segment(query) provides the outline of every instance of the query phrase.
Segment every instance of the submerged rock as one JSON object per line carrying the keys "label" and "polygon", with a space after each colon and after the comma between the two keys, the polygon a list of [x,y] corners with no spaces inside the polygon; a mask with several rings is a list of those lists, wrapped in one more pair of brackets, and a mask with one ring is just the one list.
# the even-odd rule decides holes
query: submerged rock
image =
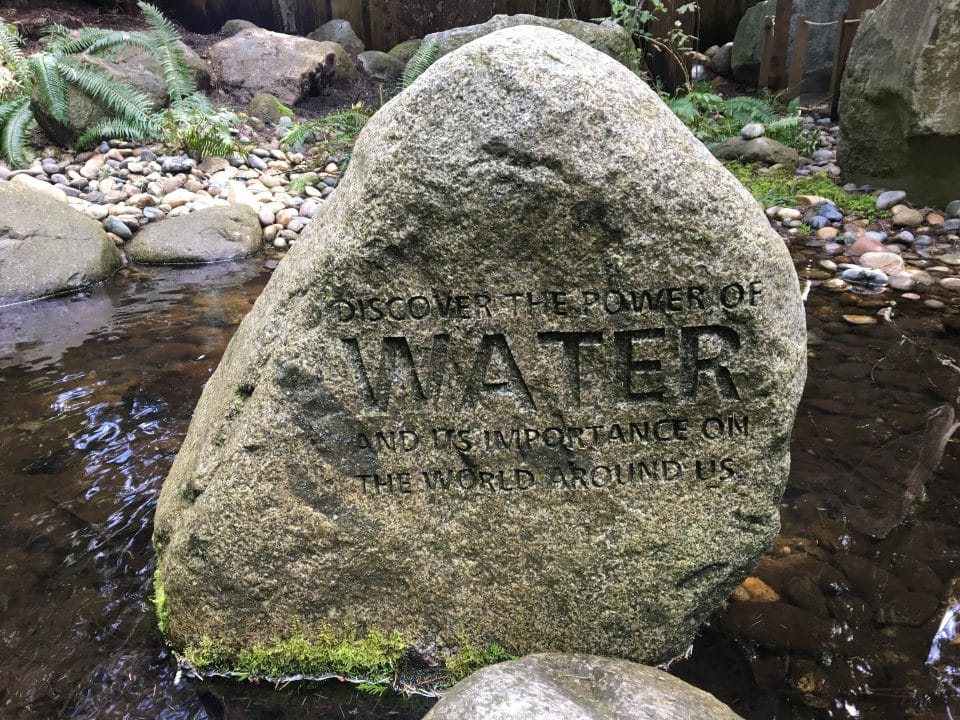
{"label": "submerged rock", "polygon": [[417,82],[382,108],[360,134],[345,178],[276,271],[206,386],[158,504],[155,535],[167,638],[191,662],[248,671],[249,649],[278,653],[274,674],[336,672],[343,643],[367,642],[373,667],[353,666],[349,674],[416,684],[402,657],[441,666],[496,643],[517,654],[553,649],[658,661],[683,653],[700,623],[751,570],[778,529],[779,501],[787,474],[789,437],[805,373],[805,330],[798,283],[790,258],[755,201],[640,79],[620,64],[563,33],[532,26],[497,31],[437,61]]}
{"label": "submerged rock", "polygon": [[739,716],[711,695],[660,670],[621,660],[583,655],[539,654],[485,668],[456,684],[426,716],[424,720],[558,720],[607,720],[613,718],[628,718],[635,720],[738,720]]}
{"label": "submerged rock", "polygon": [[57,198],[18,183],[0,182],[0,305],[76,291],[106,278],[122,265],[122,257],[99,223],[73,209]]}
{"label": "submerged rock", "polygon": [[147,264],[190,264],[214,262],[243,258],[256,253],[262,249],[262,234],[260,222],[255,211],[244,205],[233,204],[202,209],[192,213],[150,224],[138,232],[125,248],[132,261]]}

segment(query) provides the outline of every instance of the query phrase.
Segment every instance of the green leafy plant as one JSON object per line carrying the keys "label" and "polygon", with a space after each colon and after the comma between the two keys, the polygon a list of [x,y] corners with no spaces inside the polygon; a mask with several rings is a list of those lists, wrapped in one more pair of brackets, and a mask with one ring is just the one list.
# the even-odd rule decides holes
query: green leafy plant
{"label": "green leafy plant", "polygon": [[434,41],[430,41],[422,44],[408,62],[405,67],[402,75],[400,84],[402,89],[406,89],[438,59],[440,47],[438,43]]}
{"label": "green leafy plant", "polygon": [[284,137],[280,143],[285,147],[298,147],[311,142],[316,144],[328,154],[332,154],[352,148],[358,134],[373,114],[373,110],[359,102],[348,109],[323,117],[309,120],[294,126]]}
{"label": "green leafy plant", "polygon": [[707,85],[697,87],[688,92],[666,100],[667,105],[694,133],[701,141],[708,144],[738,135],[743,126],[750,123],[760,123],[764,125],[766,136],[792,147],[802,154],[810,153],[816,146],[816,139],[813,133],[805,130],[801,124],[799,102],[795,100],[785,107],[778,107],[777,98],[764,99],[747,96],[737,96],[726,99],[717,94]]}
{"label": "green leafy plant", "polygon": [[185,150],[190,156],[199,159],[211,156],[227,156],[238,150],[238,145],[231,131],[240,121],[237,114],[228,109],[215,107],[206,96],[198,92],[186,96],[178,102],[173,104],[163,113],[162,130],[164,144],[172,148]]}
{"label": "green leafy plant", "polygon": [[[682,70],[685,87],[690,87],[690,76],[685,56],[692,51],[697,37],[684,31],[682,16],[695,15],[699,12],[699,5],[695,2],[688,2],[676,6],[673,10],[677,18],[671,28],[663,35],[654,35],[653,26],[670,12],[667,0],[611,0],[611,13],[610,18],[625,28],[647,53],[664,54]],[[651,74],[645,64],[643,52],[637,54],[637,70],[649,78]]]}
{"label": "green leafy plant", "polygon": [[[142,141],[168,136],[175,140],[173,144],[202,153],[230,151],[224,128],[233,119],[213,109],[194,83],[176,29],[152,4],[138,2],[148,28],[143,32],[128,32],[97,28],[84,28],[74,32],[60,25],[51,25],[46,31],[39,51],[26,57],[22,51],[22,40],[14,28],[0,24],[0,65],[12,79],[6,81],[0,94],[0,154],[15,168],[25,165],[29,156],[28,138],[36,127],[41,124],[56,138],[65,139],[69,133],[57,130],[66,126],[69,118],[71,92],[80,92],[107,110],[108,117],[83,131],[74,143],[81,148],[104,138],[119,138]],[[164,84],[170,108],[169,114],[154,112],[148,96],[102,70],[96,59],[115,57],[131,50],[144,51],[155,61]],[[174,135],[170,130],[170,123],[182,125]]]}

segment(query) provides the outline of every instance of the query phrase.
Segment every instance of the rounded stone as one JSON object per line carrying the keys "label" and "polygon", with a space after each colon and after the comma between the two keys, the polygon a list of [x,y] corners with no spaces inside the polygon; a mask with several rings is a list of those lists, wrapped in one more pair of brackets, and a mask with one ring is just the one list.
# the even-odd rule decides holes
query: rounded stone
{"label": "rounded stone", "polygon": [[[485,36],[442,58],[373,116],[359,135],[343,181],[275,272],[206,385],[158,503],[154,537],[172,644],[180,651],[211,641],[223,650],[219,664],[229,668],[245,649],[289,639],[380,637],[448,675],[445,648],[499,644],[517,654],[553,648],[659,662],[684,652],[701,623],[758,562],[777,530],[793,420],[805,376],[806,336],[799,282],[786,248],[752,197],[639,78],[624,66],[559,31],[523,26]],[[417,682],[397,666],[396,682]]]}
{"label": "rounded stone", "polygon": [[907,196],[906,192],[899,190],[892,190],[881,193],[876,200],[875,205],[878,210],[884,210],[889,209],[903,202]]}
{"label": "rounded stone", "polygon": [[262,249],[262,233],[260,224],[253,210],[243,205],[226,205],[200,209],[195,212],[165,219],[159,222],[149,224],[135,235],[126,248],[131,260],[145,264],[195,264],[230,260],[249,256]]}
{"label": "rounded stone", "polygon": [[122,265],[122,257],[99,223],[46,193],[39,192],[18,183],[1,182],[0,190],[0,306],[47,296],[72,292],[105,279]]}
{"label": "rounded stone", "polygon": [[901,227],[914,227],[924,223],[924,216],[917,210],[910,208],[904,208],[894,214],[892,221],[894,226]]}
{"label": "rounded stone", "polygon": [[749,123],[741,129],[740,135],[743,140],[750,140],[758,138],[765,135],[765,129],[762,123]]}
{"label": "rounded stone", "polygon": [[714,697],[660,670],[620,660],[582,655],[541,654],[495,665],[478,671],[456,685],[433,707],[423,720],[523,720],[606,720],[617,718],[643,720],[738,720],[739,716]]}

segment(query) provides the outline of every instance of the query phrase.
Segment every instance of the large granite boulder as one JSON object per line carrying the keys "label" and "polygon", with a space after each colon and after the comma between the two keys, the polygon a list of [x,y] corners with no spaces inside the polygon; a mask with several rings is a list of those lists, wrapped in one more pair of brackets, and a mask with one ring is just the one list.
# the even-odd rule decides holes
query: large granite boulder
{"label": "large granite boulder", "polygon": [[195,264],[232,260],[249,256],[262,250],[262,232],[261,225],[254,210],[245,205],[232,204],[203,209],[148,225],[139,231],[126,246],[126,252],[134,262],[146,264]]}
{"label": "large granite boulder", "polygon": [[957,197],[960,186],[960,63],[960,0],[887,0],[864,19],[854,41],[843,78],[839,105],[841,134],[838,146],[838,162],[846,178],[853,181],[906,190],[914,201],[941,207]]}
{"label": "large granite boulder", "polygon": [[55,198],[19,183],[0,182],[0,305],[73,292],[105,279],[122,265],[122,257],[100,224]]}
{"label": "large granite boulder", "polygon": [[451,52],[474,40],[505,28],[527,25],[551,28],[573,36],[597,50],[616,59],[628,67],[634,67],[635,46],[628,32],[621,26],[612,22],[606,22],[600,25],[572,19],[554,19],[525,14],[510,15],[500,14],[481,24],[455,28],[427,35],[423,39],[423,43],[436,43],[441,56]]}
{"label": "large granite boulder", "polygon": [[224,87],[251,96],[263,92],[273,93],[284,105],[292,105],[311,94],[317,94],[330,86],[347,86],[360,79],[355,64],[339,44],[312,40],[256,28],[243,30],[211,47],[209,53],[210,63],[215,75]]}
{"label": "large granite boulder", "polygon": [[564,33],[526,25],[490,34],[443,58],[377,113],[361,133],[343,181],[282,263],[236,334],[205,390],[159,500],[155,527],[160,615],[169,640],[189,663],[263,675],[346,675],[416,684],[500,645],[511,652],[588,652],[653,662],[684,652],[698,626],[759,560],[778,527],[792,424],[805,373],[805,330],[798,283],[789,255],[758,204],[638,77],[617,62]]}
{"label": "large granite boulder", "polygon": [[[734,79],[745,84],[757,85],[762,56],[763,25],[766,17],[775,15],[777,0],[763,0],[747,11],[738,25],[731,56],[731,68]],[[839,26],[822,25],[811,29],[808,36],[807,54],[801,91],[807,93],[821,92],[829,88],[835,57]],[[796,36],[796,25],[799,17],[806,16],[809,20],[822,23],[834,22],[847,10],[848,0],[794,0],[792,7],[791,24],[791,36],[786,67],[788,67],[793,54],[793,40]]]}
{"label": "large granite boulder", "polygon": [[426,716],[424,720],[575,720],[610,720],[616,718],[635,720],[739,720],[739,716],[711,695],[663,671],[622,660],[584,655],[538,654],[484,668],[454,686]]}

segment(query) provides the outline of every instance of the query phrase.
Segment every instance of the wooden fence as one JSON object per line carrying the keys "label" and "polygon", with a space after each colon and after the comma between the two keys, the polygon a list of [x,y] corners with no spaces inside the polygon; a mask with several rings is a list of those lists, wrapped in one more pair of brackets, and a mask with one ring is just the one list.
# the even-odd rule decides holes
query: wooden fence
{"label": "wooden fence", "polygon": [[[574,14],[580,19],[606,18],[610,12],[609,0],[155,0],[165,10],[191,30],[198,32],[216,31],[227,18],[244,18],[264,27],[291,33],[306,34],[333,17],[349,20],[368,48],[385,50],[404,40],[431,32],[486,21],[491,15],[526,13],[549,17],[569,17]],[[700,37],[700,49],[732,40],[738,23],[744,12],[757,0],[699,0],[700,12],[695,16],[680,16],[686,33]],[[677,17],[672,11],[650,28],[655,35],[663,36],[672,28]],[[667,0],[667,6],[675,7],[686,0]]]}
{"label": "wooden fence", "polygon": [[[826,23],[811,23],[806,16],[798,16],[794,32],[791,23],[793,0],[777,0],[775,15],[765,18],[762,42],[762,55],[758,86],[777,90],[784,89],[786,98],[790,99],[799,96],[806,56],[808,39],[811,32],[819,32]],[[877,7],[882,0],[849,0],[848,9],[835,22],[839,27],[830,88],[831,115],[836,118],[840,86],[853,39],[866,12]],[[789,67],[787,61],[791,40],[793,44]]]}
{"label": "wooden fence", "polygon": [[277,28],[287,32],[306,34],[334,17],[348,20],[369,49],[387,50],[402,41],[440,30],[483,22],[493,15],[501,13],[510,14],[526,13],[547,17],[570,17],[572,9],[579,19],[589,19],[603,17],[609,14],[608,0],[474,0],[468,3],[457,0],[298,0],[295,4],[295,11],[282,19],[284,26]]}

